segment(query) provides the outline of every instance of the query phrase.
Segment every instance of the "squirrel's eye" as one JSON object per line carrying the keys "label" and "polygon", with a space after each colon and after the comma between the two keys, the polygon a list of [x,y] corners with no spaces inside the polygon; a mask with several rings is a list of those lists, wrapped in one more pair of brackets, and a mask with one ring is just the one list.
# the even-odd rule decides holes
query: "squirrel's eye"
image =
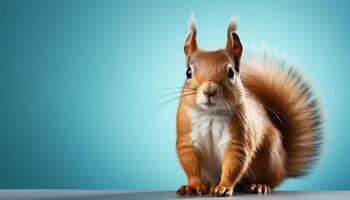
{"label": "squirrel's eye", "polygon": [[192,71],[190,67],[188,67],[186,73],[186,75],[187,79],[193,78],[192,77]]}
{"label": "squirrel's eye", "polygon": [[227,74],[228,72],[228,77],[229,79],[233,79],[234,77],[234,72],[232,67],[229,67],[228,70]]}

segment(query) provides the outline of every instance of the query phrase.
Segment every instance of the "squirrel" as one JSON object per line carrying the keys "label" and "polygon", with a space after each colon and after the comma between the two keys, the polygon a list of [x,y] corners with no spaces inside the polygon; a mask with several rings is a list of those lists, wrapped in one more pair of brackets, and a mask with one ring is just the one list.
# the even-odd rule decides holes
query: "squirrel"
{"label": "squirrel", "polygon": [[313,93],[305,78],[284,60],[277,62],[270,58],[258,59],[250,58],[241,60],[243,47],[237,32],[238,18],[232,18],[228,26],[226,47],[218,50],[208,50],[200,49],[196,41],[197,29],[193,15],[190,21],[190,30],[184,44],[187,68],[186,73],[186,79],[182,89],[177,112],[177,120],[176,127],[177,131],[176,148],[179,161],[187,176],[189,183],[180,187],[176,193],[181,196],[186,195],[232,196],[234,192],[241,192],[263,194],[269,193],[284,180],[289,177],[299,177],[306,174],[314,164],[319,154],[321,141],[321,116],[319,102]]}

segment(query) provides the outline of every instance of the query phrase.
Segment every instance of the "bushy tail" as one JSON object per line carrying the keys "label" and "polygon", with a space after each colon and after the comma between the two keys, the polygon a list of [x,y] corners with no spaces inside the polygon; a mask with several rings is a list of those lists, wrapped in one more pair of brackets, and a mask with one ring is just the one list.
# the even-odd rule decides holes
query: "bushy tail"
{"label": "bushy tail", "polygon": [[273,122],[280,131],[287,157],[285,165],[288,177],[297,177],[305,174],[314,163],[319,152],[319,148],[321,141],[321,118],[318,101],[314,97],[310,87],[300,73],[299,73],[284,61],[275,61],[266,57],[261,60],[255,59],[252,57],[246,57],[242,62],[242,73],[241,78],[245,87],[259,99],[264,104],[269,115]]}

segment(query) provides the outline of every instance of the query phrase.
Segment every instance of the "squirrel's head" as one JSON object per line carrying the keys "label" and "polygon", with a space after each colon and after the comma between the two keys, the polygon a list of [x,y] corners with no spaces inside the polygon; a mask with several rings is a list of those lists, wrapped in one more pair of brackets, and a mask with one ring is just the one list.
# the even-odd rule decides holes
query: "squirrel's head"
{"label": "squirrel's head", "polygon": [[198,108],[207,111],[230,110],[239,99],[241,96],[242,84],[240,78],[240,61],[243,49],[239,38],[236,32],[237,26],[237,18],[232,18],[229,24],[227,35],[226,48],[213,51],[207,51],[199,48],[196,40],[197,30],[194,18],[192,16],[190,23],[190,31],[186,39],[184,46],[187,67],[186,72],[186,79],[182,97],[185,102],[190,106]]}

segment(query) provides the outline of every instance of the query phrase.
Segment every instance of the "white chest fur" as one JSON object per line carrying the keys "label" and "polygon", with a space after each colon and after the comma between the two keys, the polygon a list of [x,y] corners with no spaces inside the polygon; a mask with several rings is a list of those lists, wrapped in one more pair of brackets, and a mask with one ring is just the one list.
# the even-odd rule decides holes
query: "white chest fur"
{"label": "white chest fur", "polygon": [[201,152],[203,160],[202,167],[202,177],[212,184],[216,184],[220,181],[221,171],[222,164],[225,151],[231,139],[229,132],[230,115],[209,113],[193,109],[189,109],[188,111],[191,122],[191,126],[192,130],[190,134],[190,137],[194,146]]}

